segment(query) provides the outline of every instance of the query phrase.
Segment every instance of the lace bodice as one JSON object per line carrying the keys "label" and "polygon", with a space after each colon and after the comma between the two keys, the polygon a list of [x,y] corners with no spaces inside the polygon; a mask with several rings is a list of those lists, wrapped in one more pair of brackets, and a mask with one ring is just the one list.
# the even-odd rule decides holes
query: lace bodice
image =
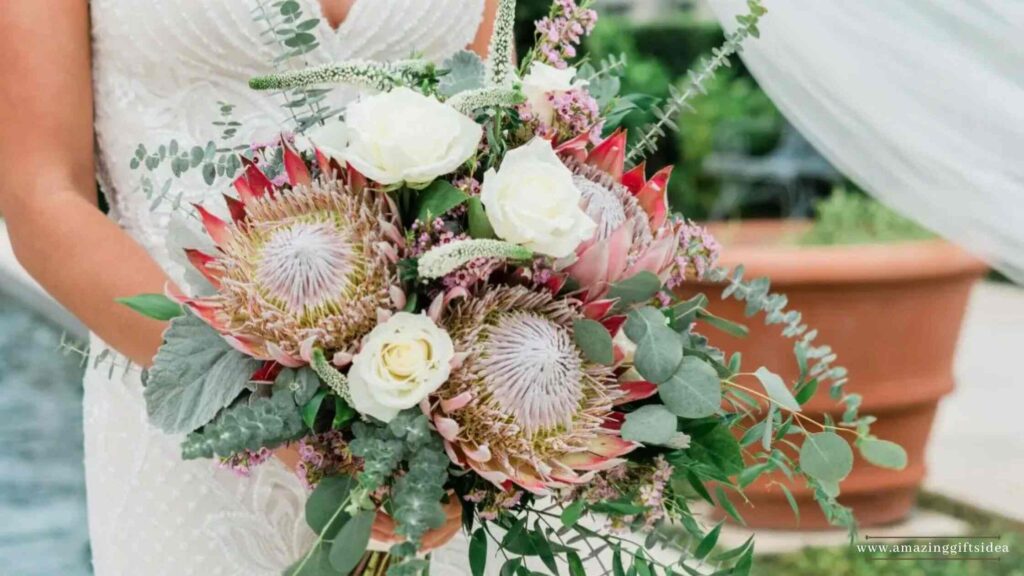
{"label": "lace bodice", "polygon": [[[215,141],[219,147],[268,140],[291,126],[280,96],[249,91],[246,82],[251,76],[269,72],[283,49],[259,18],[298,6],[306,21],[321,14],[316,0],[91,0],[96,119],[101,184],[110,201],[113,216],[180,283],[186,283],[185,269],[167,244],[179,205],[215,199],[228,184],[224,179],[207,186],[200,170],[190,170],[182,180],[172,179],[169,161],[151,171],[131,165],[137,146],[143,142],[151,152],[172,144],[185,150]],[[167,437],[147,425],[138,372],[108,353],[102,343],[94,339],[93,356],[85,383],[86,466],[93,556],[96,576],[229,575],[276,576],[307,547],[312,537],[302,518],[306,492],[294,475],[274,460],[256,469],[250,478],[240,478],[205,461],[181,462],[176,438]],[[301,57],[308,65],[350,58],[393,59],[419,53],[437,61],[470,43],[481,19],[484,0],[357,0],[346,21],[335,31],[324,22],[312,30],[320,46]],[[219,138],[228,127],[214,122],[240,122],[239,131],[225,141]],[[222,102],[233,106],[229,120],[222,117]],[[439,573],[457,575],[463,570],[450,566]],[[343,99],[352,95],[341,91],[334,98]]]}

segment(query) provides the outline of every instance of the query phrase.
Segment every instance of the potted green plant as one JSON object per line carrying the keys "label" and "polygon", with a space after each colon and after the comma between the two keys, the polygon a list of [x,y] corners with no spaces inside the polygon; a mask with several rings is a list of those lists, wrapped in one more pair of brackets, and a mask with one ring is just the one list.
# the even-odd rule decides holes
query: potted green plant
{"label": "potted green plant", "polygon": [[[925,451],[939,400],[953,389],[952,362],[971,286],[987,271],[984,264],[952,244],[938,238],[867,197],[840,189],[817,207],[816,220],[753,220],[711,225],[711,230],[723,246],[720,264],[728,268],[743,262],[746,277],[768,277],[776,291],[786,294],[791,309],[800,310],[804,321],[816,328],[849,373],[846,389],[865,397],[863,408],[879,417],[874,429],[879,436],[895,441],[907,449],[909,465],[902,471],[885,470],[858,460],[839,500],[852,508],[862,526],[901,520],[911,510],[925,473]],[[808,490],[783,491],[776,476],[764,475],[745,488],[751,505],[742,514],[749,525],[760,527],[791,528],[826,528],[828,522],[809,505],[814,495]],[[780,375],[791,382],[797,381],[800,370],[793,360],[792,341],[780,338],[777,329],[751,322],[748,337],[733,337],[721,345],[726,352],[741,352],[745,361],[789,368]],[[799,394],[806,415],[842,423],[843,413],[825,391],[809,386]],[[742,322],[746,305],[736,300],[720,300],[710,307],[716,315]],[[792,513],[792,500],[801,505],[802,515],[799,519]],[[695,291],[714,289],[704,281]]]}

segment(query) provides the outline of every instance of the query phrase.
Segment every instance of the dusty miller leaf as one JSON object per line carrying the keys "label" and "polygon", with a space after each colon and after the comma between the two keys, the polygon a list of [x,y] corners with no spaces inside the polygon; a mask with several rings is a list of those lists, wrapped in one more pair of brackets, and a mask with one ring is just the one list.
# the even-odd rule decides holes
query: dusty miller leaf
{"label": "dusty miller leaf", "polygon": [[438,84],[438,93],[445,97],[450,97],[462,92],[482,88],[485,80],[485,66],[482,60],[476,53],[467,50],[463,50],[453,55],[442,64],[442,68],[448,69],[448,73],[442,76]]}
{"label": "dusty miller leaf", "polygon": [[219,411],[232,403],[246,387],[252,374],[259,366],[259,362],[231,348],[218,333],[194,315],[189,314],[172,320],[165,336],[165,342],[159,351],[149,372],[144,394],[150,421],[162,431],[172,434],[192,431],[212,421]]}

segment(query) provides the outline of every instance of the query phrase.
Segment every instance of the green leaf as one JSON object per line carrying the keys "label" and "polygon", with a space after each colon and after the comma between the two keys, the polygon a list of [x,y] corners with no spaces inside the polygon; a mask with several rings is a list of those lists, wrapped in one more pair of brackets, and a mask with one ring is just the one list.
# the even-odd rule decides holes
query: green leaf
{"label": "green leaf", "polygon": [[610,287],[606,297],[610,299],[618,299],[617,308],[621,310],[634,304],[648,302],[661,289],[661,282],[657,275],[647,271],[643,271]]}
{"label": "green leaf", "polygon": [[213,329],[194,315],[189,314],[174,319],[165,333],[165,342],[154,359],[154,364],[149,373],[144,393],[148,415],[152,424],[168,434],[190,432],[210,422],[220,410],[232,403],[246,387],[250,377],[259,366],[259,362],[235,350]]}
{"label": "green leaf", "polygon": [[201,431],[190,433],[182,444],[182,459],[211,458],[217,456],[229,456],[247,450],[255,451],[264,448],[273,448],[298,439],[306,432],[299,408],[289,393],[277,393],[270,397],[261,397],[236,403],[222,411],[212,422],[205,425]]}
{"label": "green leaf", "polygon": [[686,479],[693,489],[706,501],[711,504],[715,503],[703,482],[700,479],[693,470],[687,470],[685,474]]}
{"label": "green leaf", "polygon": [[624,516],[630,516],[642,513],[646,511],[647,507],[638,505],[623,501],[603,501],[592,505],[590,508],[593,512]]}
{"label": "green leaf", "polygon": [[704,310],[697,311],[697,318],[711,326],[716,328],[721,331],[736,337],[743,338],[749,336],[749,329],[743,325],[714,315]]}
{"label": "green leaf", "polygon": [[332,566],[342,574],[348,574],[357,566],[367,549],[371,534],[372,526],[376,516],[376,510],[365,510],[350,519],[341,529],[331,546],[329,558]]}
{"label": "green leaf", "polygon": [[167,297],[161,294],[141,294],[136,296],[116,299],[116,301],[149,318],[161,321],[168,321],[181,316],[185,313],[181,306]]}
{"label": "green leaf", "polygon": [[587,503],[583,500],[576,500],[564,508],[561,514],[561,522],[564,527],[569,528],[573,527],[580,519]]}
{"label": "green leaf", "polygon": [[343,398],[336,396],[335,399],[335,414],[332,423],[332,429],[339,430],[346,424],[351,421],[356,417],[357,413]]}
{"label": "green leaf", "polygon": [[781,407],[792,412],[800,412],[802,408],[781,378],[764,367],[761,367],[753,374],[761,383],[770,398]]}
{"label": "green leaf", "polygon": [[741,524],[745,524],[745,522],[734,506],[721,485],[716,486],[716,500],[719,506],[723,508],[731,517]]}
{"label": "green leaf", "polygon": [[616,545],[613,553],[612,562],[613,576],[627,576],[623,565],[622,558],[621,550],[618,545]]}
{"label": "green leaf", "polygon": [[701,418],[713,415],[719,411],[722,399],[721,384],[717,373],[711,365],[697,357],[687,356],[682,361],[673,375],[666,381],[658,385],[659,394],[666,407],[678,416],[685,418]]}
{"label": "green leaf", "polygon": [[853,461],[853,453],[848,443],[834,432],[827,431],[807,435],[800,450],[799,460],[802,470],[809,476],[820,481],[837,483],[844,479],[852,471]]}
{"label": "green leaf", "polygon": [[497,236],[489,220],[482,202],[479,197],[470,197],[467,202],[467,211],[470,236],[475,239],[496,239]]}
{"label": "green leaf", "polygon": [[781,489],[789,505],[795,516],[797,522],[799,525],[800,518],[799,507],[793,495],[788,487],[783,483],[778,483],[779,488]]}
{"label": "green leaf", "polygon": [[624,327],[627,337],[637,345],[634,363],[639,373],[647,380],[655,384],[661,384],[673,376],[682,359],[683,353],[682,345],[677,334],[666,325],[666,317],[658,310],[652,307],[645,307],[631,312]]}
{"label": "green leaf", "polygon": [[353,488],[357,487],[357,482],[354,478],[347,476],[330,476],[322,479],[308,498],[305,507],[305,515],[307,523],[313,531],[327,539],[333,539],[340,529],[349,519],[349,515],[342,510]]}
{"label": "green leaf", "polygon": [[304,406],[311,401],[320,388],[320,379],[314,371],[307,367],[296,369],[287,368],[281,371],[274,383],[275,387],[283,388],[293,395],[295,403],[300,406]]}
{"label": "green leaf", "polygon": [[907,465],[908,459],[907,454],[903,447],[895,443],[875,438],[870,438],[862,440],[857,444],[862,457],[869,462],[880,467],[898,470],[904,469]]}
{"label": "green leaf", "polygon": [[488,542],[487,541],[487,534],[483,528],[479,528],[473,533],[469,547],[469,560],[471,571],[473,576],[483,576],[486,567]]}
{"label": "green leaf", "polygon": [[720,522],[701,540],[694,553],[698,559],[704,559],[714,548],[717,543],[722,526]]}
{"label": "green leaf", "polygon": [[691,445],[687,452],[692,459],[710,466],[725,476],[731,476],[741,473],[744,469],[744,463],[741,449],[739,444],[727,426],[723,424],[719,424],[705,434],[692,436]]}
{"label": "green leaf", "polygon": [[316,420],[316,418],[328,393],[326,390],[319,390],[309,402],[302,407],[302,417],[304,422],[309,429],[313,431]]}
{"label": "green leaf", "polygon": [[797,401],[801,406],[805,404],[814,396],[818,389],[819,385],[818,379],[813,379],[800,387],[797,392],[795,397]]}
{"label": "green leaf", "polygon": [[320,543],[306,555],[285,571],[284,576],[337,576],[337,573],[330,564],[328,548],[326,543]]}
{"label": "green leaf", "polygon": [[624,439],[639,442],[644,444],[667,445],[672,441],[677,432],[677,416],[661,405],[645,405],[626,415],[621,430],[621,434]]}
{"label": "green leaf", "polygon": [[566,557],[569,570],[570,576],[586,576],[587,574],[582,561],[578,554],[574,550],[567,553]]}
{"label": "green leaf", "polygon": [[500,576],[514,576],[522,564],[523,560],[521,557],[515,557],[506,561],[502,566],[500,570]]}
{"label": "green leaf", "polygon": [[437,88],[438,93],[446,98],[453,96],[461,92],[477,89],[484,87],[485,73],[485,66],[481,58],[474,52],[463,50],[456,53],[442,63],[441,68],[447,71],[439,80]]}
{"label": "green leaf", "polygon": [[427,223],[466,202],[469,197],[463,191],[444,180],[437,180],[416,195],[416,218],[422,222]]}
{"label": "green leaf", "polygon": [[583,318],[575,319],[573,324],[574,338],[577,345],[587,359],[599,364],[610,365],[614,362],[613,345],[611,336],[606,328],[600,323],[594,320]]}

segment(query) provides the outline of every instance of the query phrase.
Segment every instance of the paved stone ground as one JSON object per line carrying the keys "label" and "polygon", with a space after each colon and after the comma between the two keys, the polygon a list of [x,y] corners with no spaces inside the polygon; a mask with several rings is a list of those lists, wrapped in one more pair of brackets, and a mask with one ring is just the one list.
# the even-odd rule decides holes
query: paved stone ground
{"label": "paved stone ground", "polygon": [[999,514],[1024,521],[1024,382],[1024,368],[1016,364],[1024,358],[1024,289],[1006,284],[985,283],[978,286],[972,296],[956,361],[957,390],[941,404],[928,454],[929,474],[926,484],[927,489]]}
{"label": "paved stone ground", "polygon": [[81,419],[81,369],[78,358],[64,354],[59,350],[63,331],[0,292],[0,574],[23,576],[82,576],[90,574],[84,488]]}

